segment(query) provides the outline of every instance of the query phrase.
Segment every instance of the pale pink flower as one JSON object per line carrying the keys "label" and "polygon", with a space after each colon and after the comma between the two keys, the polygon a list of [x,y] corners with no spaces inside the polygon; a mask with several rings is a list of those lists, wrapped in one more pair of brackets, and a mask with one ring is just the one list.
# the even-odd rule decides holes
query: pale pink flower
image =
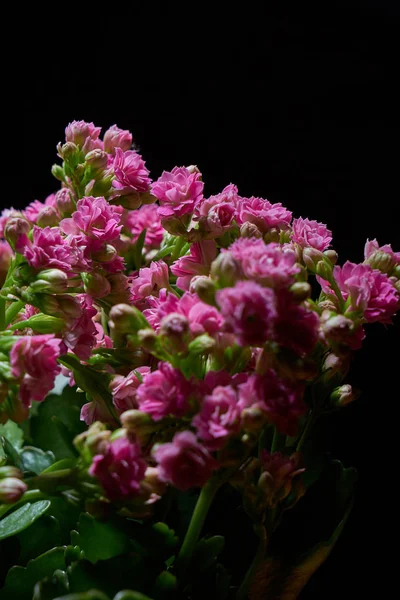
{"label": "pale pink flower", "polygon": [[105,152],[112,154],[116,154],[115,153],[116,148],[121,148],[122,151],[126,151],[130,149],[132,145],[132,135],[130,131],[121,129],[115,125],[113,125],[105,132],[103,137],[104,147]]}
{"label": "pale pink flower", "polygon": [[113,185],[114,190],[120,195],[126,195],[135,192],[146,192],[150,189],[151,180],[149,176],[149,172],[141,155],[134,151],[129,150],[124,152],[120,147],[115,148],[115,158],[113,163],[115,178]]}
{"label": "pale pink flower", "polygon": [[152,193],[160,201],[159,213],[162,218],[174,217],[181,217],[187,214],[193,213],[196,203],[202,200],[204,184],[201,180],[201,174],[198,172],[190,172],[186,167],[174,167],[171,172],[164,171],[159,179],[152,184]]}
{"label": "pale pink flower", "polygon": [[33,231],[33,242],[29,242],[24,249],[24,255],[30,266],[37,270],[56,268],[66,272],[72,272],[74,268],[79,266],[80,258],[80,253],[76,251],[80,248],[66,242],[64,238],[62,237],[58,228],[52,228],[48,227],[42,228],[34,226]]}
{"label": "pale pink flower", "polygon": [[151,263],[149,267],[141,268],[137,276],[133,276],[130,282],[131,300],[134,304],[146,299],[149,296],[156,296],[161,289],[169,287],[169,275],[168,266],[164,261],[160,260]]}
{"label": "pale pink flower", "polygon": [[93,307],[93,302],[90,296],[86,294],[81,294],[76,297],[78,301],[81,309],[81,314],[77,319],[69,321],[68,327],[64,334],[63,340],[68,349],[75,353],[81,360],[88,360],[91,355],[92,349],[96,346],[98,333],[93,319],[97,314],[97,309]]}
{"label": "pale pink flower", "polygon": [[154,457],[159,466],[159,476],[161,480],[172,485],[181,491],[185,491],[193,487],[202,487],[210,478],[214,470],[218,469],[218,464],[205,448],[198,442],[195,435],[189,431],[184,431],[175,435],[172,442],[160,445],[153,452]]}
{"label": "pale pink flower", "polygon": [[171,265],[171,272],[177,276],[177,286],[183,290],[189,290],[191,279],[196,275],[209,275],[211,264],[216,257],[217,253],[216,243],[212,240],[204,240],[192,244],[190,248],[190,254],[180,258]]}
{"label": "pale pink flower", "polygon": [[157,370],[143,375],[143,382],[137,389],[137,399],[140,410],[151,415],[153,420],[158,421],[169,415],[173,415],[177,417],[183,416],[187,412],[189,397],[193,391],[193,387],[178,370],[173,368],[169,363],[164,362],[160,362]]}
{"label": "pale pink flower", "polygon": [[110,384],[113,398],[113,403],[117,410],[119,415],[128,410],[133,409],[138,407],[137,398],[137,388],[141,383],[144,375],[150,373],[150,367],[139,367],[136,369],[131,371],[127,376],[117,375],[114,376]]}
{"label": "pale pink flower", "polygon": [[386,244],[380,247],[376,239],[370,241],[368,239],[365,245],[364,252],[365,261],[374,268],[386,273],[390,272],[395,265],[400,265],[400,252],[394,252],[390,244]]}
{"label": "pale pink flower", "polygon": [[56,207],[56,194],[53,193],[47,197],[43,203],[38,200],[34,200],[22,213],[28,221],[32,223],[36,223],[39,215],[41,211],[47,207]]}
{"label": "pale pink flower", "polygon": [[239,225],[247,222],[254,223],[263,234],[272,228],[284,230],[289,229],[292,217],[292,213],[279,203],[271,204],[268,200],[256,197],[252,197],[247,199],[243,199],[240,209],[238,219]]}
{"label": "pale pink flower", "polygon": [[73,121],[66,126],[65,134],[67,142],[72,142],[78,146],[85,147],[86,152],[99,147],[99,136],[101,131],[101,127],[96,127],[92,122],[88,123],[84,121]]}
{"label": "pale pink flower", "polygon": [[241,408],[238,402],[237,392],[229,385],[215,387],[211,394],[204,396],[200,412],[193,419],[192,424],[196,428],[198,437],[204,441],[207,448],[211,450],[216,450],[222,448],[226,443],[230,436],[237,434],[240,430],[240,422]]}
{"label": "pale pink flower", "polygon": [[195,208],[195,218],[199,223],[200,230],[209,240],[220,236],[231,228],[237,213],[238,207],[240,200],[236,186],[230,184],[219,194],[212,196],[207,199],[204,198],[198,202]]}
{"label": "pale pink flower", "polygon": [[144,246],[147,250],[159,248],[163,239],[164,232],[158,212],[153,205],[143,205],[137,210],[129,212],[126,222],[126,227],[131,233],[133,242],[135,242],[144,229],[146,231]]}
{"label": "pale pink flower", "polygon": [[327,226],[314,220],[304,219],[302,217],[293,220],[292,227],[293,231],[292,240],[302,247],[311,247],[321,251],[327,250],[332,240],[332,232],[327,227]]}
{"label": "pale pink flower", "polygon": [[76,210],[70,218],[63,219],[60,223],[60,227],[63,232],[74,236],[85,235],[89,242],[89,247],[95,251],[99,250],[103,244],[114,241],[119,238],[122,227],[120,223],[123,210],[121,206],[112,206],[102,197],[85,197],[77,202]]}

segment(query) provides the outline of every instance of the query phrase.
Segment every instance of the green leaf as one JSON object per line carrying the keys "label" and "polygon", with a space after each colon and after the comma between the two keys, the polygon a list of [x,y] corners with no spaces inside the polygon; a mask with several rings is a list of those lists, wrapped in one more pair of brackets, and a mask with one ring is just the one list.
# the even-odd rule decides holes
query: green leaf
{"label": "green leaf", "polygon": [[42,470],[42,474],[46,474],[61,470],[71,469],[75,467],[77,462],[76,459],[72,458],[65,458],[67,459],[62,459],[54,463],[43,471]]}
{"label": "green leaf", "polygon": [[[109,597],[104,594],[98,590],[89,590],[88,592],[68,594],[63,596],[52,599],[53,600],[109,600]],[[42,600],[39,597],[38,600]]]}
{"label": "green leaf", "polygon": [[24,471],[32,472],[38,475],[44,471],[53,464],[55,459],[54,454],[50,451],[46,452],[38,448],[27,446],[22,450],[21,457]]}
{"label": "green leaf", "polygon": [[9,419],[5,424],[0,425],[0,436],[4,436],[12,445],[18,453],[21,449],[23,444],[24,436],[22,429],[18,425]]}
{"label": "green leaf", "polygon": [[21,600],[32,600],[33,592],[36,583],[46,577],[51,577],[57,569],[65,571],[66,567],[64,555],[65,547],[59,547],[51,550],[33,560],[28,563],[27,567],[15,566],[11,568],[7,575],[5,584],[0,593],[0,600],[10,600],[11,598]]}
{"label": "green leaf", "polygon": [[41,516],[46,512],[51,504],[49,500],[42,500],[32,504],[28,503],[23,506],[4,518],[0,522],[0,540],[10,537],[22,531],[31,525]]}
{"label": "green leaf", "polygon": [[92,516],[87,513],[82,513],[79,522],[79,532],[74,534],[72,543],[79,546],[84,552],[86,559],[92,563],[96,563],[100,560],[106,560],[125,553],[129,551],[130,547],[130,541],[127,534],[110,522],[102,522],[98,521]]}
{"label": "green leaf", "polygon": [[22,471],[23,467],[22,461],[18,452],[14,447],[9,441],[8,439],[3,436],[0,437],[2,447],[4,454],[9,461],[19,469]]}
{"label": "green leaf", "polygon": [[173,597],[177,589],[177,580],[175,576],[171,573],[167,571],[163,571],[157,578],[155,582],[154,594],[156,599],[162,600],[166,600]]}
{"label": "green leaf", "polygon": [[62,542],[59,523],[55,517],[48,514],[45,514],[38,519],[27,529],[17,534],[21,547],[19,559],[19,564],[25,564],[30,560],[42,554],[52,548],[60,546]]}

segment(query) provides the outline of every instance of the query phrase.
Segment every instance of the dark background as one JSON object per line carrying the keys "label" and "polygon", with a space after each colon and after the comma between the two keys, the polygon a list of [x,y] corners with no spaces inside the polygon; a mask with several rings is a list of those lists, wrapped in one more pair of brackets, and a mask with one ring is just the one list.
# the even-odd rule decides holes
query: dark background
{"label": "dark background", "polygon": [[[119,16],[119,21],[132,19],[132,33],[128,38],[113,21],[108,33],[82,27],[77,17],[63,33],[54,28],[28,40],[18,80],[22,85],[23,120],[24,158],[20,165],[16,184],[3,199],[4,206],[22,207],[36,198],[42,199],[56,188],[49,171],[56,158],[55,147],[69,121],[81,118],[106,128],[114,123],[131,130],[154,178],[176,165],[197,164],[203,173],[207,194],[217,193],[229,182],[237,183],[241,195],[258,195],[284,204],[298,216],[306,216],[327,223],[334,232],[334,245],[342,260],[362,261],[364,240],[376,238],[381,244],[391,242],[400,251],[398,174],[400,129],[398,83],[400,18],[397,3],[396,2],[331,3],[328,11],[281,17],[252,7],[240,6],[233,23],[227,22],[231,6],[217,24],[213,13],[205,18],[198,6],[189,14],[184,7],[171,15],[165,7],[158,27],[150,20],[140,21],[137,14]],[[328,562],[316,574],[300,598],[362,598],[368,592],[375,598],[385,598],[395,581],[396,534],[398,529],[398,467],[399,329],[373,326],[363,349],[355,360],[353,380],[365,393],[331,425],[333,455],[358,468],[360,480],[355,508],[344,532]],[[71,30],[78,34],[78,42],[71,42]],[[163,21],[164,17],[176,22],[174,27]]]}

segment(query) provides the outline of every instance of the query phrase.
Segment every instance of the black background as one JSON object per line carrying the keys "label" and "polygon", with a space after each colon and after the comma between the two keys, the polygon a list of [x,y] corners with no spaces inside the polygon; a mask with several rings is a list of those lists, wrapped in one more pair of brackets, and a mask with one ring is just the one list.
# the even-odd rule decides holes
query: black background
{"label": "black background", "polygon": [[[247,5],[239,6],[233,24],[227,21],[234,9],[219,7],[223,19],[216,23],[216,10],[205,16],[202,6],[158,10],[159,24],[152,22],[155,15],[119,14],[117,22],[104,16],[103,31],[82,24],[76,14],[63,33],[54,25],[36,36],[36,29],[24,47],[24,55],[17,79],[23,91],[15,96],[23,105],[24,152],[19,154],[17,182],[3,198],[4,205],[22,206],[55,190],[49,167],[56,159],[55,144],[62,139],[65,125],[73,119],[84,119],[106,128],[114,123],[131,130],[154,178],[176,165],[197,164],[203,173],[207,194],[215,194],[230,182],[236,183],[242,195],[258,195],[286,205],[297,216],[306,216],[327,223],[334,232],[334,245],[342,260],[362,261],[364,240],[376,237],[381,244],[391,242],[400,251],[398,174],[400,130],[398,80],[400,18],[396,3],[372,2],[333,4],[324,12],[279,16]],[[355,465],[361,473],[355,509],[332,555],[308,585],[301,598],[362,598],[369,591],[374,598],[385,598],[395,583],[398,521],[398,465],[399,329],[370,326],[370,336],[355,361],[353,381],[364,390],[363,396],[332,423],[332,450],[347,465]]]}

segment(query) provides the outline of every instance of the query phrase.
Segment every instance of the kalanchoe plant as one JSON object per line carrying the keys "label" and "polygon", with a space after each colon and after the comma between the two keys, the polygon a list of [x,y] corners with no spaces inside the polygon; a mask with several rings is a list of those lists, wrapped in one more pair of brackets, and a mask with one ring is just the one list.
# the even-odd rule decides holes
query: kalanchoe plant
{"label": "kalanchoe plant", "polygon": [[[220,194],[208,196],[198,167],[174,167],[153,181],[142,157],[132,146],[132,134],[113,125],[101,139],[101,128],[77,120],[66,127],[66,140],[57,147],[62,162],[52,168],[62,187],[43,202],[35,200],[24,210],[4,210],[0,219],[0,504],[0,538],[4,557],[0,598],[103,598],[125,599],[201,598],[295,598],[333,546],[352,506],[355,472],[327,459],[313,437],[322,417],[349,404],[357,395],[346,381],[353,351],[361,348],[369,322],[389,324],[400,305],[400,253],[374,240],[366,242],[364,262],[339,265],[329,228],[313,220],[293,217],[287,208],[260,198],[240,196],[236,185],[229,184]],[[317,498],[324,507],[323,537],[298,548],[284,532],[287,519],[302,519],[302,508]],[[238,517],[248,526],[253,560],[226,560],[223,536],[234,543],[231,533]],[[221,514],[221,505],[226,517],[212,521],[212,513]]]}

